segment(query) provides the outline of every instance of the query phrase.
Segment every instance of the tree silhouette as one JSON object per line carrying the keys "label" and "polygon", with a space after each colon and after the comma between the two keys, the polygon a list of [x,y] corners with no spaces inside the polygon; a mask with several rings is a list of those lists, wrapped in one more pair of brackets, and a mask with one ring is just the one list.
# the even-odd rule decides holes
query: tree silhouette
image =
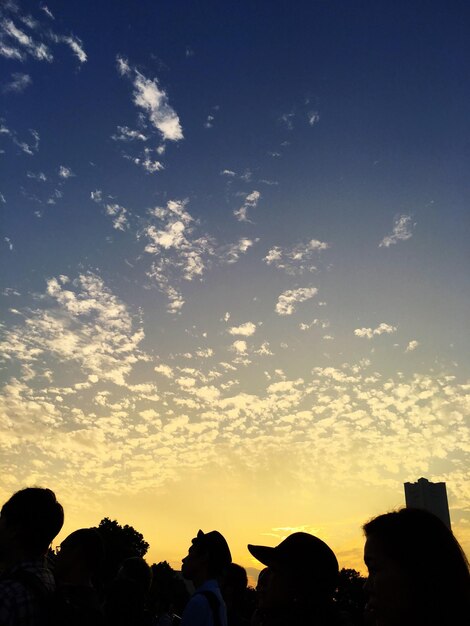
{"label": "tree silhouette", "polygon": [[365,598],[363,588],[366,579],[361,576],[359,572],[353,569],[342,568],[339,573],[337,589],[335,597],[338,608],[348,614],[352,624],[357,625],[363,624],[363,617],[365,602]]}
{"label": "tree silhouette", "polygon": [[105,550],[105,562],[103,572],[104,583],[106,583],[113,579],[117,573],[120,565],[124,560],[130,557],[139,557],[143,558],[148,551],[149,545],[145,540],[142,534],[129,525],[121,526],[116,520],[112,520],[106,517],[100,521],[98,529],[103,539]]}

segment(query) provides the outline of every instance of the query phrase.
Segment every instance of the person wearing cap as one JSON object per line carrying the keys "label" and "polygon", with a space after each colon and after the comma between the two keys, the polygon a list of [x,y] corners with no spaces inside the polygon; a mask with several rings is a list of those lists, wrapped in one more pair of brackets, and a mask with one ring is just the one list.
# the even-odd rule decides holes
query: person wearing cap
{"label": "person wearing cap", "polygon": [[188,580],[192,581],[196,590],[185,608],[182,618],[181,626],[227,626],[227,615],[225,605],[218,582],[231,562],[231,554],[225,538],[216,530],[206,533],[199,530],[190,547],[187,556],[182,559],[182,575]]}
{"label": "person wearing cap", "polygon": [[335,555],[326,543],[313,535],[303,532],[298,532],[290,535],[275,547],[262,546],[249,544],[248,549],[255,558],[267,567],[263,579],[263,590],[253,622],[258,626],[335,626],[343,623],[334,607],[333,596],[336,589],[338,573],[338,563]]}

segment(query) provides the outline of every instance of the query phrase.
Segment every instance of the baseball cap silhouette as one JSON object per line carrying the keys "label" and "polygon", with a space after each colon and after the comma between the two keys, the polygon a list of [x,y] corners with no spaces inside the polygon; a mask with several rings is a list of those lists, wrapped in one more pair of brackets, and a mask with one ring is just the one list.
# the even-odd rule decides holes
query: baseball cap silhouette
{"label": "baseball cap silhouette", "polygon": [[326,589],[334,590],[336,583],[339,569],[337,560],[334,553],[325,542],[311,534],[303,532],[296,532],[287,537],[276,547],[261,546],[249,544],[248,549],[255,558],[265,565],[289,574],[298,575],[315,582]]}

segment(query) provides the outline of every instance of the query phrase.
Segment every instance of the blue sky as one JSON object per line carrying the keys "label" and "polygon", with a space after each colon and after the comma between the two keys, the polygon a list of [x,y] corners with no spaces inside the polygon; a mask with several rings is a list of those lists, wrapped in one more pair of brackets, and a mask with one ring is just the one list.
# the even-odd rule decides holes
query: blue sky
{"label": "blue sky", "polygon": [[[360,524],[373,514],[402,503],[402,483],[422,476],[447,482],[454,523],[464,544],[469,536],[467,469],[469,364],[468,317],[469,306],[468,113],[469,7],[463,2],[87,2],[5,2],[0,10],[1,119],[0,136],[1,287],[5,313],[2,331],[4,393],[2,411],[4,495],[34,481],[55,487],[69,509],[68,529],[97,522],[96,515],[130,516],[151,542],[157,525],[164,558],[178,560],[178,548],[195,525],[225,526],[241,562],[251,565],[243,545],[281,536],[294,528],[313,529],[330,541],[345,565],[360,566]],[[175,527],[183,501],[190,502],[195,515]],[[194,498],[194,485],[207,485],[207,501]],[[225,494],[216,512],[209,505],[221,492]],[[90,512],[76,500],[77,485]]]}

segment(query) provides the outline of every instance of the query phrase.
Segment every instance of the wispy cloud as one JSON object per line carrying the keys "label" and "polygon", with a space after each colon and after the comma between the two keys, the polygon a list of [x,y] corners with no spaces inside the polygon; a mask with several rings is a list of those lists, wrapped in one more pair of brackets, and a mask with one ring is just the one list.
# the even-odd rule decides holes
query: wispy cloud
{"label": "wispy cloud", "polygon": [[219,248],[218,253],[220,259],[224,262],[231,264],[236,263],[239,259],[241,255],[246,253],[253,245],[259,241],[259,238],[251,239],[244,237],[239,239],[239,241]]}
{"label": "wispy cloud", "polygon": [[308,288],[299,288],[292,290],[288,290],[282,293],[279,297],[275,309],[278,314],[282,316],[292,315],[296,310],[298,304],[306,301],[314,297],[317,293],[319,289],[312,287]]}
{"label": "wispy cloud", "polygon": [[260,191],[254,190],[246,196],[245,200],[242,206],[238,209],[233,212],[238,221],[249,222],[247,214],[249,209],[256,207],[260,199],[261,195]]}
{"label": "wispy cloud", "polygon": [[33,129],[29,129],[29,132],[32,137],[32,141],[28,142],[18,139],[17,133],[13,130],[1,123],[2,120],[0,120],[0,137],[2,135],[9,137],[13,144],[17,146],[23,152],[31,156],[38,152],[39,148],[40,137],[38,132]]}
{"label": "wispy cloud", "polygon": [[32,84],[32,80],[29,74],[23,73],[13,73],[10,82],[6,83],[3,88],[3,92],[6,93],[10,92],[19,93],[23,92],[28,86]]}
{"label": "wispy cloud", "polygon": [[394,225],[392,234],[383,238],[381,242],[379,243],[379,247],[388,247],[397,243],[400,241],[404,241],[410,239],[412,236],[412,228],[416,225],[412,223],[411,216],[407,215],[401,215],[394,220]]}
{"label": "wispy cloud", "polygon": [[[50,20],[55,18],[45,5],[40,7],[47,18],[47,25],[41,23],[41,21],[30,16],[22,14],[14,3],[7,3],[2,7],[3,11],[0,12],[0,55],[8,59],[25,61],[29,58],[50,63],[55,59],[51,50],[51,44],[59,44],[63,43],[67,44],[81,64],[87,62],[87,56],[81,40],[73,34],[64,35],[53,31],[50,27]],[[21,21],[21,26],[17,25]]]}
{"label": "wispy cloud", "polygon": [[386,323],[382,322],[375,329],[371,328],[359,328],[354,330],[355,336],[362,338],[372,339],[374,336],[378,336],[384,334],[391,334],[397,331],[397,327],[390,325]]}
{"label": "wispy cloud", "polygon": [[317,268],[312,264],[312,260],[319,252],[330,248],[329,244],[315,239],[313,239],[306,243],[300,243],[290,248],[282,248],[279,246],[275,246],[269,250],[263,260],[267,264],[283,270],[290,275],[300,274],[305,271],[314,272]]}

